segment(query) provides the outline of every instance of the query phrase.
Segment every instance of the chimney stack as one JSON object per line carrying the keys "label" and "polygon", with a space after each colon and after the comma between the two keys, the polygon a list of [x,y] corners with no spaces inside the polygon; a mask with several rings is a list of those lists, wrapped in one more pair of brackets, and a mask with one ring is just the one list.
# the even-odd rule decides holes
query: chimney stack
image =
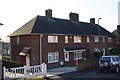
{"label": "chimney stack", "polygon": [[75,13],[71,13],[73,12],[69,13],[69,16],[70,20],[75,21],[79,21],[79,14]]}
{"label": "chimney stack", "polygon": [[95,18],[91,18],[90,20],[90,24],[91,23],[95,24]]}
{"label": "chimney stack", "polygon": [[46,17],[51,18],[52,18],[52,10],[50,9],[46,10],[45,13]]}

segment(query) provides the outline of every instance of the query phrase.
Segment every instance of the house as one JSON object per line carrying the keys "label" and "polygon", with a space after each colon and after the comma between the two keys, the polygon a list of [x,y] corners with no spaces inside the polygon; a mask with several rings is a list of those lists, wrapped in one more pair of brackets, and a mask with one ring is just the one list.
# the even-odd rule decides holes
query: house
{"label": "house", "polygon": [[0,52],[2,52],[2,55],[5,56],[9,56],[10,54],[10,49],[11,51],[10,44],[9,42],[0,42]]}
{"label": "house", "polygon": [[120,49],[120,25],[117,25],[117,29],[112,32],[112,35],[113,33],[116,37],[117,43],[117,47],[119,47]]}
{"label": "house", "polygon": [[79,15],[76,13],[71,13],[69,14],[70,20],[57,18],[53,18],[52,15],[52,10],[49,9],[45,11],[46,16],[39,16],[39,15],[34,18],[17,30],[11,34],[9,35],[11,44],[11,56],[13,61],[15,61],[28,65],[37,65],[43,63],[43,62],[46,63],[49,68],[57,67],[62,65],[65,66],[75,66],[76,60],[84,60],[88,58],[94,58],[94,52],[103,52],[104,55],[107,55],[108,50],[113,47],[116,46],[115,41],[115,36],[111,33],[99,25],[97,24],[95,24],[95,18],[91,18],[90,21],[90,23],[84,22],[79,21]]}

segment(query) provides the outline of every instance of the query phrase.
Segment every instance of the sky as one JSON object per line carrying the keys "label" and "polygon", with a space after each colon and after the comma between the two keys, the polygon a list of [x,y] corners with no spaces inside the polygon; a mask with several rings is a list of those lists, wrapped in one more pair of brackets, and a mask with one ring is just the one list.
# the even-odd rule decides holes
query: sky
{"label": "sky", "polygon": [[98,24],[98,19],[101,18],[103,18],[99,20],[99,23],[102,27],[111,32],[117,29],[118,21],[118,4],[119,0],[0,0],[0,23],[2,23],[5,25],[0,26],[0,37],[4,39],[5,41],[7,38],[7,36],[16,30],[29,21],[38,15],[45,16],[45,10],[49,9],[53,9],[52,10],[53,17],[58,18],[65,19],[69,19],[69,13],[71,12],[80,14],[79,15],[79,21],[86,22],[90,22],[90,18],[95,18],[96,24]]}

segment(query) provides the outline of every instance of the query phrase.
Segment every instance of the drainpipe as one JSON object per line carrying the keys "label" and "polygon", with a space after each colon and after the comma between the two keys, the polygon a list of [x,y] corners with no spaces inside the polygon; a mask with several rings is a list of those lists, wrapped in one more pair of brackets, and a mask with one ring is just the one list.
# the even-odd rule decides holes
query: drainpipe
{"label": "drainpipe", "polygon": [[42,64],[42,36],[44,35],[40,35],[40,64]]}

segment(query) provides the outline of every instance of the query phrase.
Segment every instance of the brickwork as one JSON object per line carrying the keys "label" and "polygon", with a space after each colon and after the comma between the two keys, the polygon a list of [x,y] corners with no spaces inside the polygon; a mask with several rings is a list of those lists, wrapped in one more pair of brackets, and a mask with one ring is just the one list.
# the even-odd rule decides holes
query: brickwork
{"label": "brickwork", "polygon": [[[65,66],[70,66],[68,65],[74,66],[76,62],[74,59],[74,54],[71,52],[69,56],[70,56],[69,59],[70,57],[69,61],[70,60],[69,62],[65,62],[64,59],[64,54],[63,49],[66,47],[83,47],[87,50],[83,53],[84,57],[90,58],[93,57],[94,49],[95,48],[105,48],[106,50],[106,54],[108,49],[108,48],[112,48],[112,47],[116,46],[114,37],[113,39],[112,42],[107,42],[107,37],[105,37],[105,42],[102,42],[102,37],[100,38],[101,42],[100,43],[98,42],[94,42],[94,36],[91,36],[90,38],[90,42],[87,42],[87,36],[82,36],[82,42],[80,43],[74,43],[74,37],[70,35],[68,36],[69,38],[69,43],[65,43],[65,36],[61,35],[60,34],[58,38],[59,42],[57,43],[48,43],[48,35],[43,35],[41,39],[42,39],[41,43],[42,49],[42,62],[45,62],[48,66],[50,68],[54,67],[58,67],[59,66],[61,61],[64,62]],[[40,35],[27,35],[25,36],[19,36],[20,38],[20,44],[16,44],[16,37],[12,37],[10,38],[11,40],[11,46],[12,56],[12,60],[25,64],[25,56],[20,56],[18,55],[23,48],[26,47],[31,47],[31,49],[29,53],[30,55],[30,61],[31,65],[36,65],[40,64]],[[52,63],[48,63],[48,53],[50,52],[59,52],[59,62]]]}

